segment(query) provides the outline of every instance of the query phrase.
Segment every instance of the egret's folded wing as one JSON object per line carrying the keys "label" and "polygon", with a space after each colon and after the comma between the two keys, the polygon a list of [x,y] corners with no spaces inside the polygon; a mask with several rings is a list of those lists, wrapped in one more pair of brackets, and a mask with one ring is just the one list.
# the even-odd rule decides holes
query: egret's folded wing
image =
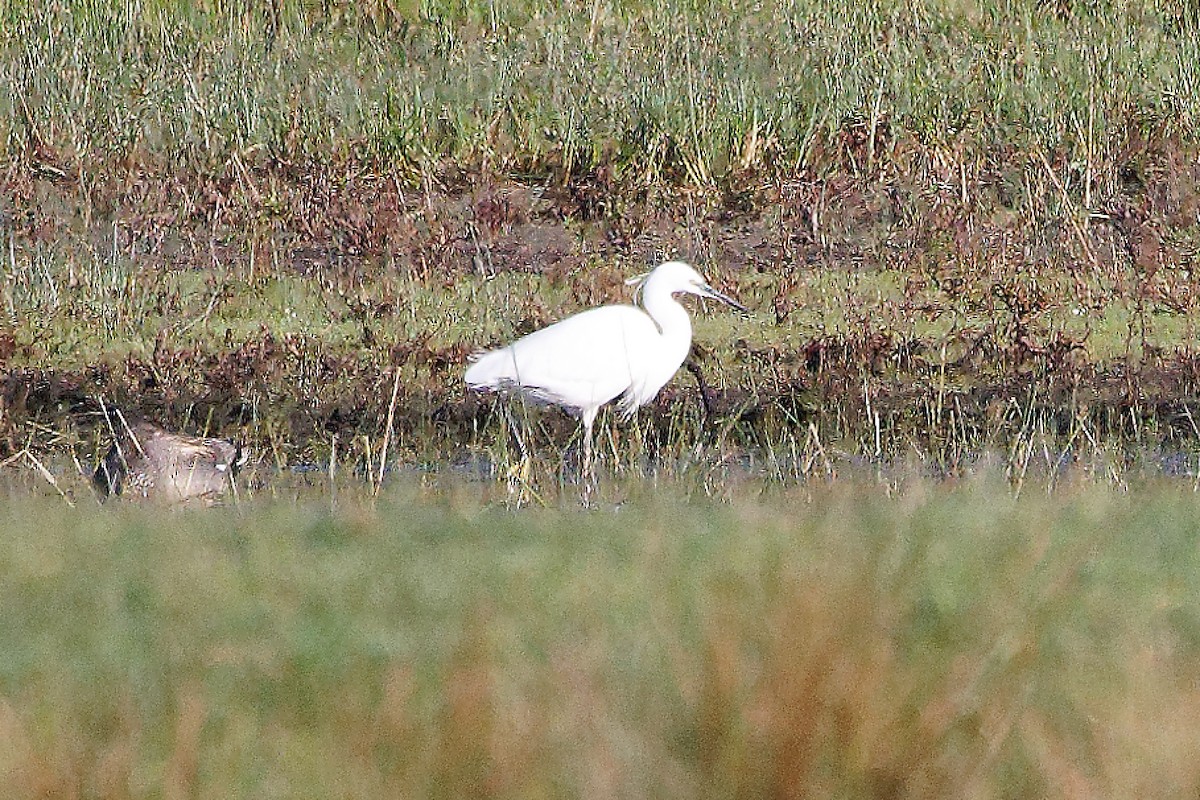
{"label": "egret's folded wing", "polygon": [[466,381],[471,387],[515,391],[541,402],[553,403],[574,409],[600,405],[620,395],[633,383],[647,354],[656,344],[657,328],[644,311],[631,306],[607,306],[581,313],[528,335],[508,346],[482,354],[466,372]]}

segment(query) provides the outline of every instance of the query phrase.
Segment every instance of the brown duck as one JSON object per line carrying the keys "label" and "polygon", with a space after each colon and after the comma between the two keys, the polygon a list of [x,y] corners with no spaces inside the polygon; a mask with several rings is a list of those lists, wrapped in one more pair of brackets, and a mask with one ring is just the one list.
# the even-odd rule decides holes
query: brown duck
{"label": "brown duck", "polygon": [[171,503],[194,501],[212,505],[233,488],[237,471],[246,463],[248,455],[242,447],[226,440],[189,436],[170,432],[149,422],[140,422],[130,426],[121,424],[117,431],[118,436],[93,474],[93,482],[103,496],[114,494]]}

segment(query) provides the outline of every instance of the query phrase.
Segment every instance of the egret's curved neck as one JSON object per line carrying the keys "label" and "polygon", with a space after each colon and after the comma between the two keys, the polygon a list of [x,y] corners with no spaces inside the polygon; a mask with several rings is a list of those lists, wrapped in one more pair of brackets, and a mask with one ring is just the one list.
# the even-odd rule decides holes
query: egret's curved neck
{"label": "egret's curved neck", "polygon": [[645,311],[656,324],[666,343],[680,345],[686,350],[690,345],[692,333],[690,318],[685,308],[672,296],[671,292],[663,287],[655,287],[651,281],[643,290],[642,304]]}

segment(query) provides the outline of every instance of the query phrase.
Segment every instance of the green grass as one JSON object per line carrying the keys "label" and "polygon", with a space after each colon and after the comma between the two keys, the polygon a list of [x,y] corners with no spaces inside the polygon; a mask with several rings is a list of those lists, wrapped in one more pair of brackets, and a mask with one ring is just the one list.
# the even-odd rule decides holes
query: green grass
{"label": "green grass", "polygon": [[[417,429],[438,411],[445,440],[460,442],[479,416],[462,395],[461,369],[467,355],[587,306],[629,298],[620,281],[659,258],[681,255],[756,310],[754,321],[714,314],[696,324],[709,381],[735,395],[722,413],[795,418],[798,425],[752,433],[775,443],[803,437],[810,420],[830,439],[873,439],[871,412],[883,406],[897,430],[881,447],[894,455],[943,433],[901,425],[907,409],[961,402],[977,428],[992,397],[1031,407],[1026,375],[1085,398],[1065,410],[1142,401],[1140,391],[1113,389],[1131,369],[1167,374],[1150,404],[1173,403],[1192,394],[1196,259],[1197,45],[1195,13],[1168,3],[839,2],[506,4],[466,2],[220,4],[179,2],[0,3],[0,163],[9,200],[0,210],[0,303],[3,368],[64,377],[86,398],[139,403],[169,424],[213,415],[224,432],[247,425],[258,443],[289,426],[302,448],[330,428],[347,437],[378,434],[394,373],[401,375],[400,416]],[[0,408],[0,434],[15,444],[28,421],[60,426],[62,409],[36,396]],[[799,395],[804,414],[777,407]],[[982,341],[985,358],[962,362]]]}
{"label": "green grass", "polygon": [[1005,4],[984,0],[860,3],[848,2],[595,2],[573,5],[427,1],[359,6],[347,3],[286,2],[274,7],[175,3],[72,2],[47,5],[1,4],[0,143],[8,160],[20,155],[30,134],[63,155],[57,169],[91,171],[95,163],[128,156],[207,172],[235,160],[254,161],[259,151],[289,160],[327,161],[361,153],[395,167],[409,166],[413,180],[438,168],[442,160],[521,172],[574,174],[610,163],[639,183],[654,184],[663,178],[707,185],[749,168],[828,168],[830,134],[860,126],[867,141],[858,168],[876,169],[897,130],[952,149],[959,140],[1058,151],[1087,168],[1119,146],[1129,126],[1165,125],[1184,135],[1195,129],[1200,87],[1195,15],[1173,3],[1071,3],[1066,14],[1033,0]]}
{"label": "green grass", "polygon": [[[907,462],[927,474],[962,474],[981,457],[999,457],[1015,486],[1031,474],[1055,479],[1062,460],[1119,480],[1166,455],[1192,460],[1196,447],[1186,363],[1198,340],[1191,318],[1114,291],[1098,309],[1078,314],[1068,272],[1030,278],[1019,271],[965,272],[970,289],[898,288],[921,277],[901,267],[858,271],[815,268],[785,276],[743,271],[717,283],[757,310],[752,319],[691,303],[706,381],[725,394],[711,420],[704,416],[693,377],[681,370],[657,401],[629,424],[602,414],[599,429],[603,471],[624,476],[691,475],[713,486],[749,475],[782,483],[826,473],[854,473],[865,459],[886,470]],[[97,424],[100,399],[189,432],[207,432],[248,441],[257,458],[276,466],[328,463],[336,433],[342,467],[362,471],[368,459],[376,466],[393,384],[399,378],[399,392],[390,451],[393,466],[440,465],[478,456],[506,483],[524,483],[524,502],[573,493],[576,425],[562,412],[514,410],[533,463],[522,467],[522,447],[487,399],[473,403],[460,381],[467,355],[596,303],[629,301],[619,267],[601,263],[558,276],[506,271],[487,279],[474,275],[423,279],[400,261],[354,273],[250,272],[246,263],[163,272],[118,257],[36,254],[14,258],[0,293],[11,304],[13,348],[8,406],[0,409],[12,453],[26,446],[48,461],[76,453],[90,467],[107,444],[106,430]],[[1084,342],[1078,355],[1057,365],[1042,355],[1023,365],[1014,321],[992,288],[1010,281],[1035,283],[1047,297],[1028,322],[1034,346],[1051,344],[1058,334]],[[40,370],[67,375],[63,399],[20,406],[20,386],[41,392]],[[771,298],[783,280],[797,306],[784,320],[771,320]],[[1155,365],[1170,367],[1175,352],[1184,371],[1156,377]],[[1126,381],[1127,364],[1149,376]]]}
{"label": "green grass", "polygon": [[[0,3],[0,457],[4,479],[41,457],[65,495],[6,484],[0,515],[0,785],[8,797],[1076,797],[1194,797],[1200,787],[1195,663],[1200,644],[1195,485],[1145,479],[1194,464],[1196,188],[1200,48],[1195,12],[1168,2],[643,2],[141,3]],[[467,354],[589,306],[628,298],[620,281],[658,256],[682,254],[756,311],[754,319],[697,314],[706,374],[726,403],[707,421],[684,374],[630,425],[600,418],[601,511],[578,512],[569,419],[516,410],[531,464],[501,416],[465,398],[460,375]],[[180,427],[248,438],[256,459],[239,504],[203,513],[96,504],[65,455],[89,462],[105,444],[92,412],[102,397]],[[378,457],[393,379],[400,392],[383,497],[367,499],[360,478]],[[298,462],[326,466],[336,446],[340,480],[272,472]],[[456,459],[492,472],[495,483],[452,485]],[[956,487],[915,476],[985,474]]]}
{"label": "green grass", "polygon": [[415,796],[571,797],[824,796],[832,797],[1193,796],[1200,784],[1194,728],[1200,712],[1193,690],[1200,639],[1199,502],[1184,486],[1156,483],[1130,495],[1096,484],[1020,498],[984,480],[962,486],[850,484],[742,496],[729,505],[660,492],[639,494],[618,511],[507,511],[482,506],[471,488],[392,489],[377,504],[343,497],[340,506],[264,501],[203,513],[161,513],[129,506],[65,508],[58,500],[19,497],[3,509],[0,651],[0,779],[11,797],[342,797]]}

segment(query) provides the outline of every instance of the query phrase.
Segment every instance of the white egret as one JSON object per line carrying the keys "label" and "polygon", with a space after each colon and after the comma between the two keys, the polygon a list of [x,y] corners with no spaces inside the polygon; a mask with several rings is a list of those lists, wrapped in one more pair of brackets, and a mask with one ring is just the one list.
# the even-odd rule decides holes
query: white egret
{"label": "white egret", "polygon": [[683,364],[691,348],[692,328],[687,311],[673,296],[682,292],[720,300],[746,313],[746,308],[731,298],[711,288],[696,270],[681,261],[668,261],[642,277],[627,282],[640,285],[641,305],[609,305],[581,312],[528,335],[504,347],[476,355],[464,378],[470,389],[517,394],[537,402],[557,405],[583,422],[584,475],[592,477],[592,425],[600,407],[620,395],[619,408],[624,418],[630,418],[637,408],[650,402]]}

